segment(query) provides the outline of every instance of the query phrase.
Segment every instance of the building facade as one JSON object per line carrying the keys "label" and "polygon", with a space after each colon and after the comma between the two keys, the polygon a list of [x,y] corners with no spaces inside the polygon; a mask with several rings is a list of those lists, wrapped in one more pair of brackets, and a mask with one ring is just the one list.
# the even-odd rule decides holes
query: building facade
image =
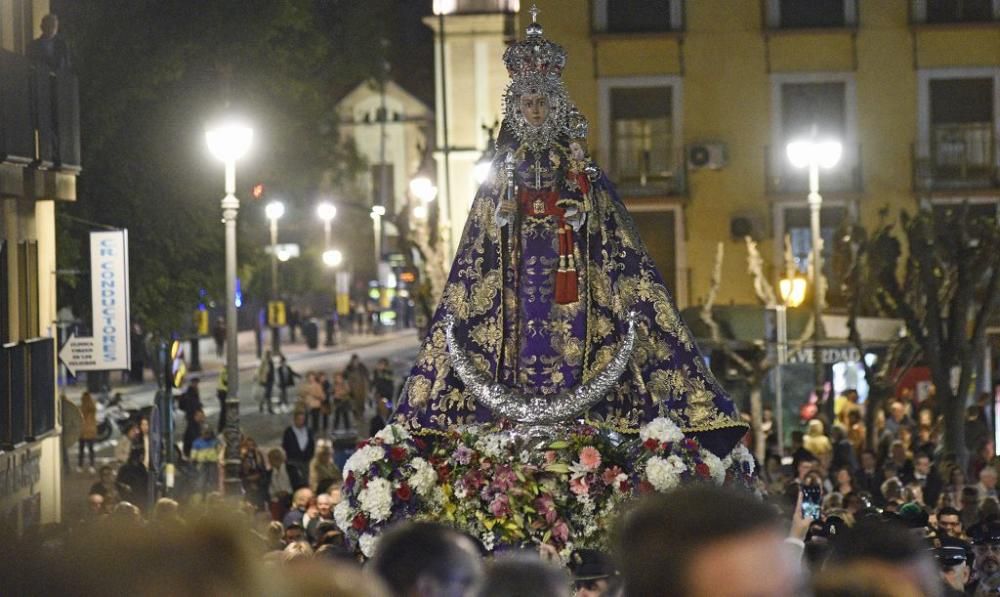
{"label": "building facade", "polygon": [[[838,166],[820,173],[824,251],[829,257],[834,231],[845,220],[873,227],[882,208],[889,207],[890,217],[923,204],[939,209],[967,200],[977,213],[997,214],[1000,188],[1000,2],[993,0],[896,0],[875,2],[852,0],[536,0],[546,35],[569,51],[564,78],[574,101],[591,122],[591,152],[618,185],[643,237],[681,307],[702,302],[708,293],[717,243],[726,242],[726,256],[718,303],[756,304],[742,239],[747,233],[758,239],[775,278],[783,269],[783,240],[788,234],[796,267],[804,271],[811,247],[806,175],[789,165],[784,146],[791,140],[812,134],[840,140],[845,150]],[[531,21],[527,11],[520,11],[518,32]]]}
{"label": "building facade", "polygon": [[76,177],[80,169],[79,124],[76,79],[68,69],[51,71],[47,65],[30,62],[26,54],[32,39],[38,36],[42,17],[49,11],[49,0],[0,0],[0,223],[0,399],[0,528],[19,531],[38,525],[61,520],[61,445],[56,383],[56,215],[57,203],[76,199]]}

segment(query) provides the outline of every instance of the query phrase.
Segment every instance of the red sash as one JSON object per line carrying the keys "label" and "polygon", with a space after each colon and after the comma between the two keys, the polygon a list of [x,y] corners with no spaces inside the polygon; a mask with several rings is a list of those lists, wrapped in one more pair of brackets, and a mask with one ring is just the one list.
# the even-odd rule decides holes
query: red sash
{"label": "red sash", "polygon": [[556,275],[554,293],[557,304],[570,304],[578,301],[578,279],[575,264],[573,232],[572,227],[566,223],[564,218],[565,210],[557,205],[559,198],[559,192],[522,189],[519,194],[519,201],[521,213],[530,216],[552,216],[556,218],[559,243],[559,265]]}

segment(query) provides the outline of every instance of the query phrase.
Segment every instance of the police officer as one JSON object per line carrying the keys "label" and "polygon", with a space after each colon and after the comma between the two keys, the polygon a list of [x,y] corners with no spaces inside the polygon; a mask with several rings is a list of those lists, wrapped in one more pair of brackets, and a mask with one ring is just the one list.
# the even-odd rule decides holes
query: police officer
{"label": "police officer", "polygon": [[969,528],[968,535],[972,543],[972,554],[973,558],[971,580],[974,585],[996,587],[1000,582],[1000,544],[1000,521],[992,521],[976,524]]}

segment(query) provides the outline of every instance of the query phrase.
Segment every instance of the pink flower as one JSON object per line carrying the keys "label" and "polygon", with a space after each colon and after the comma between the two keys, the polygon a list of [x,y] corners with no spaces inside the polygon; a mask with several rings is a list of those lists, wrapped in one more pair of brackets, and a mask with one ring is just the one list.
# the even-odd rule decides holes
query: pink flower
{"label": "pink flower", "polygon": [[589,487],[584,477],[579,478],[575,478],[570,480],[570,489],[574,494],[579,495],[588,495],[589,491]]}
{"label": "pink flower", "polygon": [[507,491],[511,489],[516,485],[518,481],[516,476],[512,469],[508,466],[502,466],[497,468],[494,474],[492,486],[495,490],[502,491]]}
{"label": "pink flower", "polygon": [[604,470],[602,477],[605,484],[610,486],[614,483],[618,476],[622,471],[618,466],[614,466]]}
{"label": "pink flower", "polygon": [[552,463],[556,462],[557,458],[557,452],[550,450],[545,452],[544,456],[546,463]]}
{"label": "pink flower", "polygon": [[509,505],[509,498],[504,494],[497,494],[494,498],[489,507],[491,512],[496,518],[500,518],[511,512]]}
{"label": "pink flower", "polygon": [[555,504],[553,498],[547,495],[543,495],[535,500],[536,509],[543,515],[547,523],[551,525],[555,522],[558,514],[555,508]]}
{"label": "pink flower", "polygon": [[594,470],[601,465],[601,456],[599,451],[595,448],[591,446],[587,446],[581,449],[579,456],[580,463],[589,470]]}
{"label": "pink flower", "polygon": [[552,527],[552,537],[559,542],[564,543],[569,539],[569,530],[568,526],[564,521],[560,520]]}

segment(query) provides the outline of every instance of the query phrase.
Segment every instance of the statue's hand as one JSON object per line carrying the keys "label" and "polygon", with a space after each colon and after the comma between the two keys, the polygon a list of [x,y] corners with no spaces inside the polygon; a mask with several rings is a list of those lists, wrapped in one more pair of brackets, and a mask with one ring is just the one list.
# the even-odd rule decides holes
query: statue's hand
{"label": "statue's hand", "polygon": [[586,213],[575,208],[567,209],[564,217],[567,223],[571,226],[574,231],[578,231],[585,222],[586,217]]}
{"label": "statue's hand", "polygon": [[506,200],[501,200],[497,206],[495,216],[498,226],[502,227],[515,220],[517,213],[516,203]]}

